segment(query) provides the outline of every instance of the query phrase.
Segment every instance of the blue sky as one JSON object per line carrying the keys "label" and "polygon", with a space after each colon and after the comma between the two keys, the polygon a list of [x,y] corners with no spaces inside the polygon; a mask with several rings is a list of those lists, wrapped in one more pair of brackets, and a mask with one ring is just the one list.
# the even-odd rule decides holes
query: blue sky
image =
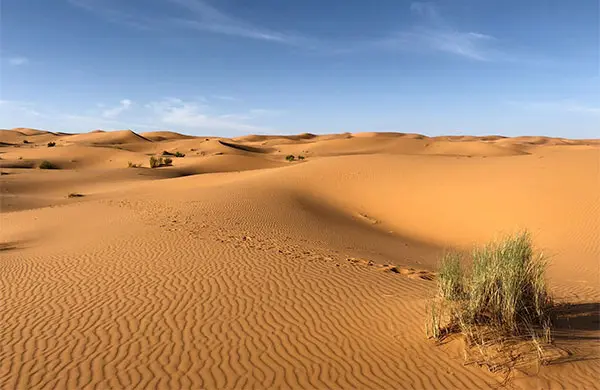
{"label": "blue sky", "polygon": [[560,1],[556,0],[460,0],[429,2],[389,0],[1,0],[1,49],[0,128],[30,127],[69,132],[129,128],[139,132],[166,129],[193,134],[233,136],[250,133],[270,133],[386,131],[413,132],[431,135],[458,134],[547,135],[577,138],[600,137],[599,1],[593,0]]}

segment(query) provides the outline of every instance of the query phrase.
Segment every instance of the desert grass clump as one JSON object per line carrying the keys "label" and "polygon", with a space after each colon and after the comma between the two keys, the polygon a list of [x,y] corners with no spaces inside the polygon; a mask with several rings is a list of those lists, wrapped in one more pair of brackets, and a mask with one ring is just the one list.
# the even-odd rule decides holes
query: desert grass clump
{"label": "desert grass clump", "polygon": [[176,152],[175,152],[174,156],[180,158],[185,157],[185,154],[178,151]]}
{"label": "desert grass clump", "polygon": [[84,195],[79,193],[69,193],[68,196],[68,198],[77,198],[84,197]]}
{"label": "desert grass clump", "polygon": [[287,161],[291,162],[295,160],[295,156],[293,155],[287,155],[286,158]]}
{"label": "desert grass clump", "polygon": [[57,166],[50,162],[51,161],[45,160],[41,162],[39,166],[39,169],[57,169]]}
{"label": "desert grass clump", "polygon": [[[552,303],[545,280],[546,260],[534,251],[529,233],[522,232],[473,250],[471,267],[464,268],[461,254],[452,253],[446,254],[440,263],[437,281],[437,295],[427,306],[428,322],[426,328],[428,336],[439,340],[453,333],[463,334],[469,347],[475,347],[479,352],[480,359],[491,368],[500,369],[524,359],[525,353],[514,358],[514,352],[517,348],[522,351],[523,342],[536,347],[525,350],[537,351],[539,359],[543,360],[540,344],[550,343],[550,311]],[[503,360],[495,352],[493,365],[487,351],[492,345],[496,351],[503,350],[511,357]]]}
{"label": "desert grass clump", "polygon": [[461,264],[461,257],[459,253],[448,252],[443,257],[440,263],[438,273],[438,281],[439,295],[446,300],[453,301],[459,300],[464,297],[465,291],[463,270]]}
{"label": "desert grass clump", "polygon": [[56,143],[54,142],[48,142],[47,145],[47,147],[55,147]]}
{"label": "desert grass clump", "polygon": [[142,164],[140,163],[134,163],[130,161],[128,163],[128,167],[131,168],[138,168],[142,166]]}
{"label": "desert grass clump", "polygon": [[150,163],[150,167],[152,168],[156,168],[164,166],[168,166],[172,165],[172,159],[170,158],[157,157],[151,156],[149,161]]}

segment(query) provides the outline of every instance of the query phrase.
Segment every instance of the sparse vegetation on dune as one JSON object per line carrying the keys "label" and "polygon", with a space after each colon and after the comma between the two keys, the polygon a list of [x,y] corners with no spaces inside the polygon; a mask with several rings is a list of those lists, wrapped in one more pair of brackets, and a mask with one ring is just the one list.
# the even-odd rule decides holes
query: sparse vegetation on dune
{"label": "sparse vegetation on dune", "polygon": [[162,154],[162,156],[168,156],[181,157],[185,157],[185,154],[182,153],[178,151],[174,153],[169,152],[167,151],[163,151]]}
{"label": "sparse vegetation on dune", "polygon": [[164,166],[168,166],[172,165],[172,159],[170,158],[157,157],[151,156],[149,160],[151,169],[152,168],[156,168]]}
{"label": "sparse vegetation on dune", "polygon": [[473,251],[471,267],[464,268],[461,254],[455,253],[446,254],[441,261],[438,273],[438,288],[436,297],[428,304],[427,336],[440,340],[453,334],[463,334],[468,347],[477,354],[473,361],[486,365],[492,370],[506,369],[518,364],[530,362],[533,356],[539,362],[545,362],[544,347],[551,343],[551,329],[550,312],[552,301],[547,289],[545,278],[547,263],[541,254],[536,254],[532,247],[531,238],[526,231],[489,244]]}
{"label": "sparse vegetation on dune", "polygon": [[68,196],[68,198],[75,198],[84,197],[84,195],[79,193],[70,193]]}
{"label": "sparse vegetation on dune", "polygon": [[300,160],[304,160],[306,158],[302,155],[298,155],[297,157],[293,155],[289,154],[291,155],[287,155],[286,158],[287,161],[292,162],[296,160],[296,159]]}
{"label": "sparse vegetation on dune", "polygon": [[54,142],[48,142],[47,145],[47,147],[55,147],[56,143]]}
{"label": "sparse vegetation on dune", "polygon": [[130,161],[128,163],[128,167],[131,168],[137,168],[142,167],[142,164],[140,163],[134,163]]}
{"label": "sparse vegetation on dune", "polygon": [[45,160],[41,162],[39,166],[39,169],[57,169],[58,167],[49,161],[47,160]]}

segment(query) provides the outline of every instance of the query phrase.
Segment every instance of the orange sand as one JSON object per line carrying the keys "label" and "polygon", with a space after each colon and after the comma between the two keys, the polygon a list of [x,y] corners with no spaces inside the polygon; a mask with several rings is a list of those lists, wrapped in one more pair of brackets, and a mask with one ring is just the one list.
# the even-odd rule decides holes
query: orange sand
{"label": "orange sand", "polygon": [[[466,366],[458,351],[437,347],[424,336],[425,303],[435,283],[418,276],[433,271],[441,250],[467,247],[525,227],[531,231],[536,245],[550,257],[549,281],[556,299],[581,304],[581,311],[555,342],[574,353],[568,361],[541,368],[537,375],[517,376],[510,385],[517,388],[598,388],[600,365],[598,306],[600,297],[600,141],[528,137],[427,137],[414,134],[374,133],[332,135],[248,136],[231,139],[186,136],[168,131],[137,134],[129,130],[71,135],[27,129],[0,130],[0,389],[70,388],[75,389],[155,388],[159,389],[338,388],[486,388],[498,386],[504,378],[476,366]],[[186,153],[169,167],[148,169],[148,157],[163,151]],[[40,161],[49,159],[59,170],[37,170]],[[404,270],[401,274],[384,271],[390,263]],[[303,161],[287,162],[288,154],[306,156]],[[128,162],[144,164],[142,168],[127,168]],[[68,199],[68,193],[79,193],[86,196]]]}

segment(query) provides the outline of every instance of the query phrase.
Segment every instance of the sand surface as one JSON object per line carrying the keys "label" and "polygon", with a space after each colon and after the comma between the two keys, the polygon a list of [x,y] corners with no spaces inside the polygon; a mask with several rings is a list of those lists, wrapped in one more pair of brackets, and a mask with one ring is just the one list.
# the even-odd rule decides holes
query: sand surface
{"label": "sand surface", "polygon": [[[425,304],[436,284],[430,280],[440,254],[447,249],[468,249],[502,234],[529,228],[536,244],[550,259],[549,279],[555,299],[576,304],[571,318],[559,327],[555,343],[572,353],[570,357],[531,374],[517,373],[507,385],[512,388],[599,388],[600,366],[600,141],[528,137],[427,137],[416,134],[376,133],[281,136],[248,136],[231,139],[187,136],[167,131],[137,134],[129,130],[71,135],[28,129],[0,130],[0,388],[139,389],[201,389],[302,388],[315,389],[498,388],[505,377],[465,363],[458,348],[440,347],[424,337]],[[185,153],[185,157],[173,158],[172,166],[150,169],[148,158],[164,151]],[[37,169],[42,160],[49,160],[57,169]],[[286,155],[305,156],[304,160],[286,161]],[[401,273],[387,272],[388,265],[396,265]],[[128,168],[128,163],[142,164],[141,168]]]}

